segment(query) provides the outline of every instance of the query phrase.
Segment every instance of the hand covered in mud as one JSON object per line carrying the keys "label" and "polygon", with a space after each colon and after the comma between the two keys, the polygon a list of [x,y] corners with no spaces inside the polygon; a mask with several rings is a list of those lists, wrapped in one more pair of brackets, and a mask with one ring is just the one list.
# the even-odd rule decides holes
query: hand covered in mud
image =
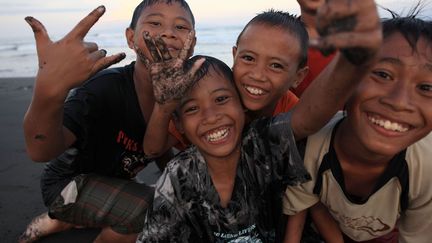
{"label": "hand covered in mud", "polygon": [[339,49],[348,61],[355,65],[359,65],[368,64],[372,62],[382,42],[382,36],[381,25],[376,6],[374,0],[327,0],[319,9],[317,15],[317,29],[321,37],[317,40],[311,40],[311,45],[321,50],[324,54],[332,52],[335,49]]}
{"label": "hand covered in mud", "polygon": [[105,12],[105,6],[100,6],[94,10],[87,16],[80,21],[69,33],[60,40],[55,42],[50,39],[46,30],[43,24],[33,17],[26,17],[25,20],[31,27],[34,33],[37,50],[39,66],[36,82],[40,86],[46,91],[48,89],[55,93],[57,92],[66,93],[71,89],[78,86],[92,75],[114,63],[118,62],[125,57],[124,53],[106,57],[106,50],[99,50],[97,44],[92,42],[85,42],[83,39],[91,28]]}
{"label": "hand covered in mud", "polygon": [[178,57],[174,58],[171,55],[165,43],[161,37],[152,38],[146,31],[143,36],[147,47],[150,53],[152,60],[148,59],[143,53],[138,50],[138,54],[147,67],[150,71],[151,80],[153,85],[153,90],[156,102],[160,104],[164,104],[168,102],[180,100],[185,94],[196,82],[194,75],[204,61],[206,59],[200,59],[195,62],[190,70],[184,70],[184,64],[194,39],[194,30],[189,35]]}

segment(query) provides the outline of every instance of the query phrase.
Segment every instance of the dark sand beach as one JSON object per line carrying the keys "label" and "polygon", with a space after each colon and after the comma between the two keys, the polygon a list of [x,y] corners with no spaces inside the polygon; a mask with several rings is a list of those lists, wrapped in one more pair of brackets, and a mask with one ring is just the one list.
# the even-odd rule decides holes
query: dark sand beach
{"label": "dark sand beach", "polygon": [[[16,242],[18,237],[32,218],[46,211],[41,198],[39,183],[40,175],[44,165],[43,163],[34,163],[26,156],[22,122],[26,110],[30,102],[33,90],[33,78],[0,78],[0,178],[0,242],[4,243]],[[88,242],[92,242],[99,231],[95,229],[76,229],[65,232],[56,234],[45,238],[38,242],[78,242],[83,243]],[[139,174],[139,180],[148,183],[153,183],[157,177],[157,169],[155,165],[151,165]]]}

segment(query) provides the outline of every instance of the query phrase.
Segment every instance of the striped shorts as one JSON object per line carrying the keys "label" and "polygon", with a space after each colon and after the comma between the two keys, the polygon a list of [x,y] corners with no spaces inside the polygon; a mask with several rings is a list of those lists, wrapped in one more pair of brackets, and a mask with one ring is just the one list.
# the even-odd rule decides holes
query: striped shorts
{"label": "striped shorts", "polygon": [[91,174],[85,174],[77,176],[66,186],[49,207],[49,217],[76,225],[88,227],[110,227],[118,233],[123,234],[139,233],[143,228],[146,210],[150,206],[153,199],[154,192],[154,188],[144,184],[140,184],[132,180],[122,179]]}

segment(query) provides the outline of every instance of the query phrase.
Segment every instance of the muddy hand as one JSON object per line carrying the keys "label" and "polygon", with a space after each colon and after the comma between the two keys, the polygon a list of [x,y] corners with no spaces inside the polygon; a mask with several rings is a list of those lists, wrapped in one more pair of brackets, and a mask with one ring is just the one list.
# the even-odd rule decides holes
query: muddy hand
{"label": "muddy hand", "polygon": [[336,49],[341,50],[347,60],[355,65],[361,65],[371,63],[375,56],[382,42],[381,26],[375,2],[372,0],[328,0],[319,8],[317,16],[317,28],[321,37],[317,40],[311,40],[311,44],[321,50],[324,55]]}
{"label": "muddy hand", "polygon": [[109,66],[114,63],[118,62],[125,57],[124,53],[106,57],[106,50],[99,50],[98,45],[95,43],[82,41],[90,29],[105,12],[105,7],[101,5],[84,18],[65,36],[61,40],[54,42],[50,39],[44,25],[36,19],[32,17],[26,17],[25,20],[31,27],[34,33],[36,43],[39,65],[37,77],[37,81],[46,84],[44,87],[51,87],[52,89],[67,90],[80,85],[81,83],[100,70]]}
{"label": "muddy hand", "polygon": [[152,38],[148,33],[144,33],[144,39],[152,60],[148,59],[142,54],[139,55],[149,69],[153,86],[153,90],[156,102],[163,104],[167,102],[180,100],[190,88],[194,85],[195,81],[194,76],[196,72],[205,60],[204,59],[200,59],[195,62],[190,70],[186,72],[183,67],[185,61],[188,57],[188,53],[193,42],[195,32],[191,31],[178,57],[174,58],[171,55],[165,43],[161,37]]}

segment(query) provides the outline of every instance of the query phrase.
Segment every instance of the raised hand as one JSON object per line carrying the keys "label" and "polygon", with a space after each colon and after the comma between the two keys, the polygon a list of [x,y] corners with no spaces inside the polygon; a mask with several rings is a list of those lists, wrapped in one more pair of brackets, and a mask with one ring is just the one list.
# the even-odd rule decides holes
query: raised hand
{"label": "raised hand", "polygon": [[105,12],[105,6],[100,6],[83,19],[65,36],[61,40],[54,42],[49,38],[47,31],[41,22],[32,17],[26,17],[25,19],[31,27],[34,33],[36,43],[39,65],[36,82],[37,85],[42,86],[44,90],[49,89],[52,93],[59,92],[62,94],[79,85],[100,70],[105,68],[121,60],[126,56],[122,53],[106,57],[106,50],[98,50],[98,44],[91,42],[85,42],[83,39],[91,28]]}
{"label": "raised hand", "polygon": [[151,80],[153,85],[153,89],[156,102],[163,104],[167,102],[180,100],[189,89],[194,85],[196,81],[194,78],[196,72],[205,60],[204,59],[200,59],[195,62],[190,70],[186,71],[183,68],[185,60],[188,58],[188,54],[194,39],[194,31],[191,31],[178,57],[174,58],[171,55],[165,43],[161,37],[152,38],[146,31],[143,36],[147,47],[150,53],[152,60],[146,57],[143,53],[138,50],[138,54],[147,67],[150,71]]}
{"label": "raised hand", "polygon": [[340,49],[344,55],[352,64],[359,65],[371,63],[374,59],[376,53],[381,44],[382,40],[381,25],[374,0],[328,0],[319,8],[317,16],[317,29],[321,36],[320,39],[311,41],[312,45],[322,50],[324,53],[336,49]]}

